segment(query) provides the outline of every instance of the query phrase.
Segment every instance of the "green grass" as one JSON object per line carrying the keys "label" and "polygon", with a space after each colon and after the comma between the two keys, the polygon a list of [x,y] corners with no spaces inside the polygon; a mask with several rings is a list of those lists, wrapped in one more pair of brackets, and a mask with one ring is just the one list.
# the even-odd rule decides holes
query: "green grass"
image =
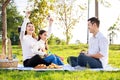
{"label": "green grass", "polygon": [[120,75],[119,77],[120,72],[102,72],[104,71],[96,72],[91,71],[85,70],[87,71],[72,72],[66,72],[62,71],[58,72],[51,71],[53,72],[48,71],[50,72],[42,72],[26,71],[7,71],[3,70],[5,71],[0,70],[0,80],[120,80]]}
{"label": "green grass", "polygon": [[[27,71],[8,70],[0,70],[0,80],[120,80],[120,75],[119,77],[120,71],[118,72],[111,72],[97,71],[99,72],[86,70],[84,71],[78,71],[74,72],[64,71],[53,71],[43,72]],[[79,55],[79,52],[83,49],[87,50],[87,45],[82,44],[80,45],[51,45],[49,47],[50,51],[60,56],[64,57],[64,63],[67,63],[66,60],[68,56],[75,56]],[[118,67],[120,68],[120,45],[112,45],[110,46],[109,55],[109,64],[113,66]],[[19,59],[19,63],[23,62],[22,61],[22,54],[21,47],[19,46],[13,46],[13,54],[16,54],[18,59]],[[1,54],[1,49],[0,51]],[[1,48],[1,45],[0,47]]]}

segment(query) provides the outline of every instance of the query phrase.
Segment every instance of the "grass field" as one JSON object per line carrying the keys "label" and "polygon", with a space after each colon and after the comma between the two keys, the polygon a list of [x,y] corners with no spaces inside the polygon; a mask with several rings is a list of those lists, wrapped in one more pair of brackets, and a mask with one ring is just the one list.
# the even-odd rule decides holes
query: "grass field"
{"label": "grass field", "polygon": [[[89,70],[73,72],[65,71],[54,71],[42,72],[26,71],[9,70],[0,70],[0,80],[120,80],[120,72],[111,72],[97,71],[99,72],[93,71],[89,71]],[[64,61],[65,65],[67,63],[66,60],[68,56],[73,56],[71,55],[75,56],[79,55],[79,52],[83,49],[87,50],[87,45],[81,44],[79,45],[50,45],[49,47],[50,51],[60,56],[64,57]],[[120,45],[111,45],[109,51],[109,64],[115,67],[119,67],[120,69]],[[13,46],[13,54],[17,55],[18,60],[19,58],[19,63],[22,63],[22,54],[21,47],[19,46]],[[0,49],[0,54],[1,52],[1,51]],[[0,47],[1,48],[1,45]]]}

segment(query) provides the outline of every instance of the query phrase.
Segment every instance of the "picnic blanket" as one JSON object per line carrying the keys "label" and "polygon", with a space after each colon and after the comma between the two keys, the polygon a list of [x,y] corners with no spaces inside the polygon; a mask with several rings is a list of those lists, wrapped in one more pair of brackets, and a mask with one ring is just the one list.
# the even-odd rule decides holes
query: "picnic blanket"
{"label": "picnic blanket", "polygon": [[81,71],[85,70],[98,71],[120,71],[120,68],[116,68],[111,66],[112,65],[109,65],[104,68],[96,68],[92,69],[79,66],[73,67],[68,64],[63,65],[62,68],[56,69],[35,69],[31,67],[24,67],[24,66],[20,64],[19,63],[17,68],[2,68],[0,69],[14,70],[29,71],[27,70],[31,71],[29,70],[38,71]]}

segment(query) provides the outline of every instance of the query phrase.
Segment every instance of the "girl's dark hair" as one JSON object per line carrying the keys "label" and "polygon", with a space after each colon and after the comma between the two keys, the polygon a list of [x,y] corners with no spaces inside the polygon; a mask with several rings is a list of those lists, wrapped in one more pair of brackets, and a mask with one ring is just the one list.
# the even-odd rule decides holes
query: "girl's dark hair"
{"label": "girl's dark hair", "polygon": [[[46,32],[45,30],[40,30],[38,36],[38,41],[42,38],[39,36]],[[48,50],[47,40],[46,42],[45,40],[45,49]]]}
{"label": "girl's dark hair", "polygon": [[38,40],[42,39],[41,38],[40,35],[41,35],[47,31],[44,30],[40,30],[38,34]]}

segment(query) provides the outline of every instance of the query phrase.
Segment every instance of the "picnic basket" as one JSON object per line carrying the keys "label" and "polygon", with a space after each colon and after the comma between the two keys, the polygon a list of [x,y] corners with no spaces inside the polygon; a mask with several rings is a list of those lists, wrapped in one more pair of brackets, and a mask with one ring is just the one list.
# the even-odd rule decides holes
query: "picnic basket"
{"label": "picnic basket", "polygon": [[18,60],[16,59],[11,60],[5,59],[1,59],[0,62],[0,68],[12,68],[10,67],[15,68],[16,68],[18,64]]}
{"label": "picnic basket", "polygon": [[13,59],[12,56],[12,48],[10,39],[8,39],[8,44],[7,42],[8,46],[8,57],[6,58],[7,55],[2,55],[4,54],[0,55],[0,68],[16,68],[18,64],[18,60],[17,59]]}

